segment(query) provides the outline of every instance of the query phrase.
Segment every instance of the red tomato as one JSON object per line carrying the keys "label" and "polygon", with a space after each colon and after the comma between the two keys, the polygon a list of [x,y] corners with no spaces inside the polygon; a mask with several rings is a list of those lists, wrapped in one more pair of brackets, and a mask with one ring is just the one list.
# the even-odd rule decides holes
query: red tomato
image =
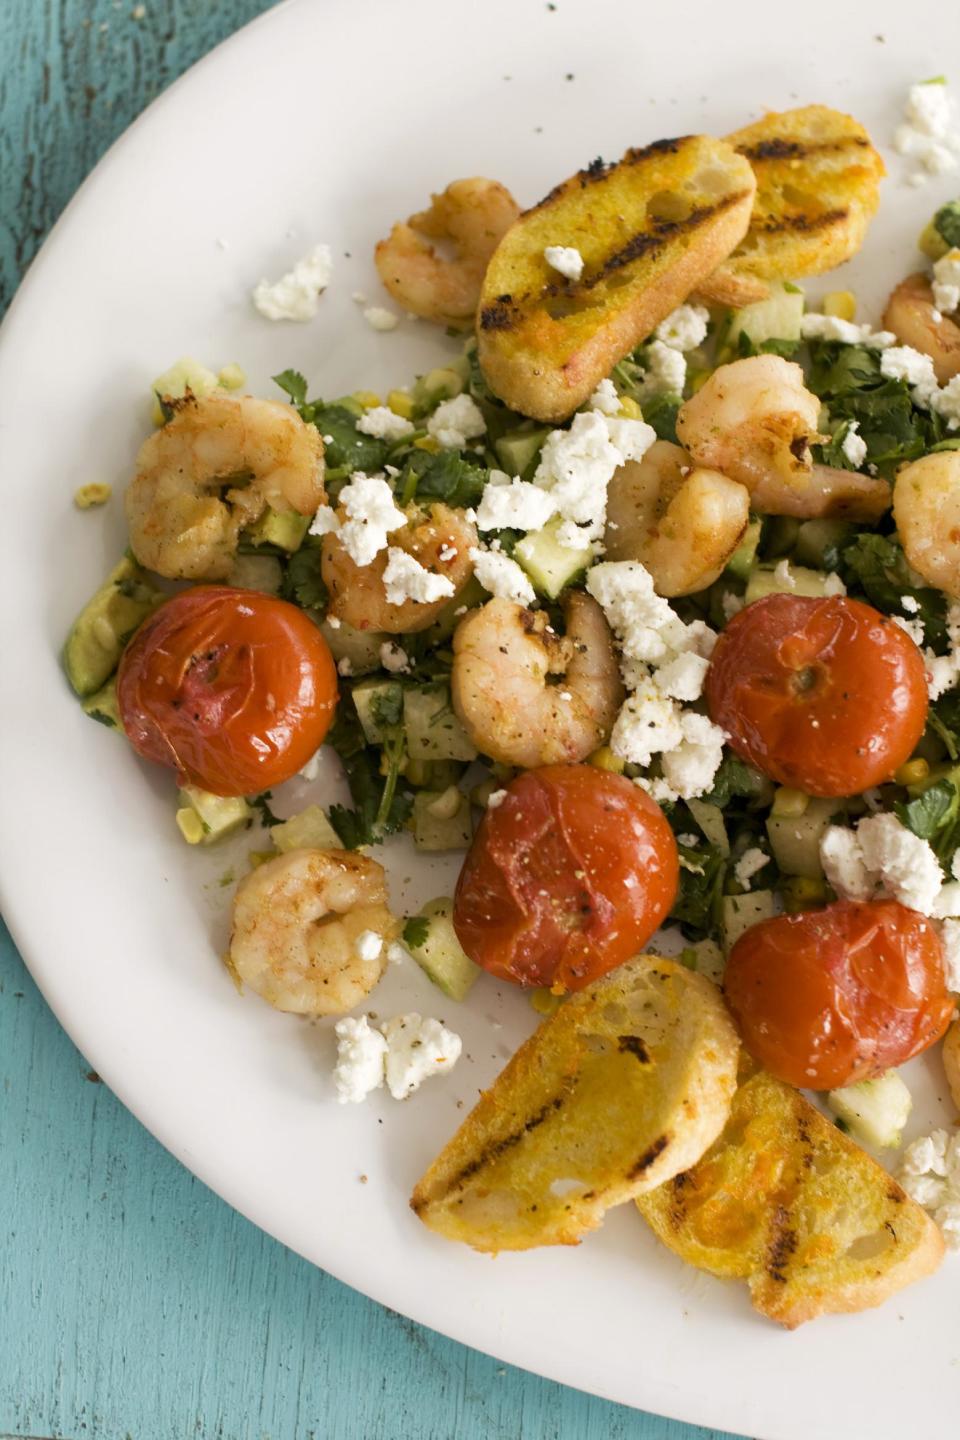
{"label": "red tomato", "polygon": [[799,1088],[830,1089],[871,1078],[925,1050],[944,1034],[956,1008],[945,986],[940,939],[929,919],[893,900],[864,902],[841,901],[821,910],[781,916],[753,925],[733,946],[724,977],[724,992],[748,1050],[770,1073]]}
{"label": "red tomato", "polygon": [[623,777],[583,764],[549,766],[522,774],[510,784],[500,805],[487,809],[464,864],[455,895],[454,927],[465,952],[478,964],[499,977],[519,984],[575,991],[635,955],[668,914],[678,887],[678,855],[672,832],[660,809],[642,790]]}
{"label": "red tomato", "polygon": [[126,734],[140,755],[176,769],[180,778],[221,796],[256,794],[293,776],[318,749],[333,719],[337,697],[336,667],[319,629],[295,605],[254,592],[218,586],[201,586],[184,591],[162,605],[138,630],[122,656],[117,685],[118,706]]}
{"label": "red tomato", "polygon": [[776,593],[749,605],[733,618],[716,645],[705,685],[711,718],[729,734],[731,746],[745,759],[777,782],[820,796],[848,796],[890,779],[897,768],[908,759],[924,731],[928,704],[924,663],[919,649],[899,626],[862,602],[838,597],[820,599]]}

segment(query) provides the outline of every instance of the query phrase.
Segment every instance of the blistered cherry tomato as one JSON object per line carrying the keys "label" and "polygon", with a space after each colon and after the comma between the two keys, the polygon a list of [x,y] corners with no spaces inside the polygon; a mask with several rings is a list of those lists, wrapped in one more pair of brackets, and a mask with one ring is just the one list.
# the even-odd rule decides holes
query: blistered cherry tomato
{"label": "blistered cherry tomato", "polygon": [[672,832],[658,806],[630,780],[588,765],[554,765],[527,772],[512,781],[500,803],[487,809],[464,864],[455,895],[454,926],[463,949],[479,965],[503,979],[526,985],[575,991],[638,953],[672,907],[678,883],[678,854]]}
{"label": "blistered cherry tomato", "polygon": [[118,706],[126,734],[140,755],[175,769],[181,779],[222,796],[252,795],[292,777],[318,749],[333,719],[337,696],[336,669],[325,640],[310,619],[292,604],[255,592],[218,586],[201,586],[184,591],[160,606],[136,633],[122,656],[117,685]]}
{"label": "blistered cherry tomato", "polygon": [[928,918],[892,900],[865,902],[840,901],[821,910],[780,916],[752,926],[734,945],[724,975],[724,992],[748,1050],[770,1073],[798,1087],[830,1089],[871,1078],[925,1050],[944,1034],[956,1007],[945,986],[940,939]]}
{"label": "blistered cherry tomato", "polygon": [[863,603],[846,598],[813,598],[776,593],[749,605],[735,616],[716,644],[705,686],[712,719],[729,733],[731,746],[749,762],[779,783],[820,796],[848,796],[890,779],[896,769],[909,758],[925,727],[928,703],[924,663],[919,649],[898,625]]}

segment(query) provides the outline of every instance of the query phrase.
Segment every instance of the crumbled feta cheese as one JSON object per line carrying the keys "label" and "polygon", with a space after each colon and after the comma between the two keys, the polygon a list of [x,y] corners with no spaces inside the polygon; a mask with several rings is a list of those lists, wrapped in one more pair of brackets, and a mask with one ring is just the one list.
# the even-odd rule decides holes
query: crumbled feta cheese
{"label": "crumbled feta cheese", "polygon": [[687,365],[683,352],[655,338],[646,348],[644,368],[641,384],[642,395],[651,395],[663,393],[682,396],[686,381]]}
{"label": "crumbled feta cheese", "polygon": [[946,618],[946,625],[949,643],[949,651],[943,655],[936,655],[930,647],[923,650],[927,679],[928,697],[934,701],[960,681],[960,602],[954,600],[948,603]]}
{"label": "crumbled feta cheese", "polygon": [[487,810],[498,808],[504,801],[507,797],[507,790],[504,788],[493,791],[488,797],[486,805]]}
{"label": "crumbled feta cheese", "polygon": [[753,847],[746,850],[734,866],[734,876],[737,882],[746,890],[750,890],[753,877],[767,865],[769,857],[761,848]]}
{"label": "crumbled feta cheese", "polygon": [[474,572],[478,581],[490,594],[528,606],[533,605],[536,599],[534,587],[518,563],[498,551],[475,548],[470,549],[470,557],[474,564]]}
{"label": "crumbled feta cheese", "polygon": [[945,387],[939,390],[932,396],[931,407],[947,420],[947,429],[953,431],[960,429],[960,374],[950,380]]}
{"label": "crumbled feta cheese", "polygon": [[337,661],[337,671],[341,677],[347,678],[353,676],[353,668],[352,663],[349,657],[344,656]]}
{"label": "crumbled feta cheese", "polygon": [[931,357],[909,346],[890,347],[881,355],[881,372],[885,378],[905,381],[910,386],[913,400],[919,406],[929,409],[931,398],[939,390]]}
{"label": "crumbled feta cheese", "polygon": [[383,938],[376,932],[372,930],[364,930],[357,937],[355,943],[355,950],[360,959],[368,962],[376,960],[381,955],[383,948]]}
{"label": "crumbled feta cheese", "polygon": [[342,623],[338,616],[328,613],[326,617],[326,622],[329,627],[335,630],[341,628]]}
{"label": "crumbled feta cheese", "polygon": [[361,567],[368,565],[387,544],[387,535],[407,523],[407,516],[396,506],[391,488],[383,478],[356,472],[339,494],[340,515],[334,515],[327,506],[320,507],[310,527],[310,534],[325,534],[332,530],[336,532],[342,545],[355,564]]}
{"label": "crumbled feta cheese", "polygon": [[613,753],[625,761],[646,768],[655,755],[674,750],[683,743],[684,736],[680,721],[680,712],[676,704],[663,694],[652,680],[648,680],[627,697],[615,721],[609,743]]}
{"label": "crumbled feta cheese", "polygon": [[665,780],[682,799],[692,799],[702,795],[711,789],[723,757],[723,747],[727,737],[724,731],[705,716],[693,711],[681,712],[680,721],[682,740],[679,745],[663,753],[661,763]]}
{"label": "crumbled feta cheese", "polygon": [[363,317],[370,327],[379,332],[386,332],[394,330],[398,326],[400,317],[395,313],[379,306],[373,306],[363,310]]}
{"label": "crumbled feta cheese", "polygon": [[847,593],[847,588],[841,577],[835,573],[829,573],[826,577],[823,583],[823,590],[825,595],[829,597],[845,596]]}
{"label": "crumbled feta cheese", "polygon": [[455,594],[455,586],[448,577],[429,571],[411,555],[397,547],[389,547],[388,560],[382,576],[387,604],[399,605],[409,600],[421,603],[430,603]]}
{"label": "crumbled feta cheese", "polygon": [[318,749],[298,772],[300,777],[309,782],[313,781],[318,777],[321,754],[321,749]]}
{"label": "crumbled feta cheese", "polygon": [[936,82],[923,82],[910,87],[905,108],[905,121],[897,129],[894,136],[894,147],[900,154],[917,159],[924,169],[908,177],[914,183],[924,172],[934,175],[946,173],[960,165],[960,132],[956,127],[956,109],[945,84]]}
{"label": "crumbled feta cheese", "polygon": [[561,544],[579,548],[602,538],[605,524],[607,486],[615,471],[628,459],[640,459],[656,438],[654,430],[643,422],[608,416],[597,410],[576,413],[568,430],[553,430],[545,441],[533,483],[550,493],[556,511],[564,521],[557,534]]}
{"label": "crumbled feta cheese", "polygon": [[960,994],[960,920],[952,917],[944,920],[940,928],[940,936],[943,955],[944,971],[947,989],[953,993]]}
{"label": "crumbled feta cheese", "polygon": [[357,1018],[345,1017],[334,1026],[338,1044],[338,1059],[333,1075],[339,1103],[361,1103],[373,1091],[382,1087],[384,1081],[387,1041],[380,1031],[370,1027],[367,1017]]}
{"label": "crumbled feta cheese", "polygon": [[919,602],[913,595],[905,594],[900,598],[901,608],[911,614],[917,614],[919,611]]}
{"label": "crumbled feta cheese", "polygon": [[853,419],[848,424],[841,447],[842,454],[851,466],[858,470],[863,464],[867,455],[867,443],[859,433],[859,422]]}
{"label": "crumbled feta cheese", "polygon": [[616,416],[607,418],[607,430],[611,442],[621,457],[621,463],[641,460],[653,442],[650,437],[651,433],[655,434],[646,422],[632,418]]}
{"label": "crumbled feta cheese", "polygon": [[395,674],[409,673],[410,667],[409,658],[406,652],[396,641],[388,640],[381,643],[379,650],[380,663],[383,669]]}
{"label": "crumbled feta cheese", "polygon": [[389,1019],[382,1027],[387,1046],[385,1067],[388,1088],[395,1099],[404,1099],[414,1092],[427,1077],[450,1071],[461,1055],[462,1043],[458,1035],[446,1029],[440,1021],[412,1012]]}
{"label": "crumbled feta cheese", "polygon": [[401,964],[406,960],[408,952],[404,946],[398,942],[391,942],[387,948],[387,960],[388,964],[395,965]]}
{"label": "crumbled feta cheese", "polygon": [[310,524],[308,534],[322,536],[329,533],[337,533],[340,528],[340,521],[334,509],[328,505],[324,504],[319,506]]}
{"label": "crumbled feta cheese", "polygon": [[620,414],[621,402],[615,386],[610,378],[603,379],[590,399],[589,407],[611,417]]}
{"label": "crumbled feta cheese", "polygon": [[939,1129],[915,1141],[905,1150],[897,1179],[909,1196],[927,1210],[941,1229],[946,1245],[953,1250],[960,1250],[960,1134],[949,1135],[944,1129]]}
{"label": "crumbled feta cheese", "polygon": [[868,324],[860,324],[837,317],[814,312],[807,312],[801,318],[801,334],[804,339],[834,341],[849,344],[858,344],[877,349],[882,349],[895,345],[897,337],[891,332],[884,331],[874,332]]}
{"label": "crumbled feta cheese", "polygon": [[709,320],[709,311],[705,306],[694,304],[682,304],[656,327],[655,334],[657,340],[670,347],[682,352],[694,350],[703,343],[706,338]]}
{"label": "crumbled feta cheese", "polygon": [[930,845],[907,829],[893,813],[870,815],[860,821],[855,832],[839,826],[829,826],[821,840],[820,853],[825,876],[841,898],[864,901],[879,891],[909,907],[927,915],[934,914],[943,885],[943,877],[938,860]]}
{"label": "crumbled feta cheese", "polygon": [[577,248],[567,246],[551,245],[544,248],[544,258],[548,265],[566,278],[575,282],[580,280],[584,266],[583,256]]}
{"label": "crumbled feta cheese", "polygon": [[332,259],[329,245],[319,244],[298,261],[292,269],[275,282],[262,279],[253,290],[253,302],[257,310],[268,319],[306,321],[315,317],[320,296],[329,284],[332,272]]}
{"label": "crumbled feta cheese", "polygon": [[707,658],[691,652],[682,652],[658,667],[656,673],[656,681],[663,693],[673,699],[684,702],[692,703],[701,697],[709,665]]}
{"label": "crumbled feta cheese", "polygon": [[786,591],[796,589],[797,582],[786,559],[781,559],[774,568],[773,575],[774,581]]}
{"label": "crumbled feta cheese", "polygon": [[943,313],[950,314],[960,308],[960,248],[954,247],[933,264],[933,280],[932,285],[935,305]]}
{"label": "crumbled feta cheese", "polygon": [[469,440],[482,436],[486,430],[486,423],[480,409],[468,394],[462,393],[441,403],[427,421],[427,432],[445,449],[464,449]]}
{"label": "crumbled feta cheese", "polygon": [[365,412],[355,425],[358,431],[367,435],[393,442],[400,440],[414,433],[415,426],[407,419],[395,413],[388,406],[375,406]]}
{"label": "crumbled feta cheese", "polygon": [[698,653],[709,654],[716,636],[705,626],[687,626],[675,613],[667,600],[656,594],[650,573],[637,561],[600,562],[587,572],[586,588],[603,609],[608,622],[620,641],[625,659],[654,664],[691,649]]}
{"label": "crumbled feta cheese", "polygon": [[925,639],[924,627],[922,621],[892,614],[892,619],[910,638],[919,648],[923,647]]}
{"label": "crumbled feta cheese", "polygon": [[721,598],[721,604],[724,616],[728,622],[744,608],[745,601],[743,596],[738,595],[734,592],[730,591],[724,591]]}
{"label": "crumbled feta cheese", "polygon": [[502,471],[493,470],[483,492],[477,511],[477,525],[480,530],[485,531],[509,528],[527,531],[541,529],[553,515],[556,508],[552,495],[540,486],[517,478],[512,479]]}

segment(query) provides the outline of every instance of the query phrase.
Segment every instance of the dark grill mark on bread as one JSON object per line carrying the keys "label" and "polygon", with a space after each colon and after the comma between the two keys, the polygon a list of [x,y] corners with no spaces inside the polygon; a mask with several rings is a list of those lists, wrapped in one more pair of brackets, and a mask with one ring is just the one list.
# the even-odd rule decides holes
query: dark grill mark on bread
{"label": "dark grill mark on bread", "polygon": [[482,309],[479,320],[480,328],[487,331],[506,330],[513,328],[517,318],[513,306],[502,297],[493,304]]}
{"label": "dark grill mark on bread", "polygon": [[642,1154],[627,1173],[627,1179],[632,1180],[636,1178],[651,1166],[669,1143],[669,1136],[663,1135],[656,1139]]}
{"label": "dark grill mark on bread", "polygon": [[496,1159],[503,1153],[520,1143],[526,1135],[535,1129],[563,1106],[566,1097],[562,1095],[555,1097],[544,1105],[528,1119],[520,1129],[501,1140],[492,1143],[451,1179],[448,1190],[452,1191]]}
{"label": "dark grill mark on bread", "polygon": [[818,154],[840,153],[849,148],[869,148],[869,142],[866,138],[857,136],[846,136],[841,138],[806,142],[777,137],[761,141],[754,145],[745,145],[736,147],[739,153],[753,163],[758,161],[784,159],[801,159]]}
{"label": "dark grill mark on bread", "polygon": [[789,1225],[789,1211],[783,1206],[778,1204],[771,1218],[771,1237],[766,1256],[766,1269],[769,1276],[778,1283],[786,1284],[788,1278],[785,1272],[787,1266],[797,1247],[798,1239],[796,1232]]}
{"label": "dark grill mark on bread", "polygon": [[635,1035],[620,1035],[618,1039],[618,1048],[620,1052],[626,1052],[634,1055],[640,1063],[649,1063],[650,1057],[641,1038]]}
{"label": "dark grill mark on bread", "polygon": [[742,202],[745,192],[739,192],[726,197],[716,205],[697,207],[683,220],[653,220],[649,229],[636,233],[621,248],[608,258],[597,272],[581,282],[581,287],[586,290],[591,289],[617,271],[637,259],[660,250],[669,242],[676,241],[686,235],[693,235],[697,230],[720,214]]}
{"label": "dark grill mark on bread", "polygon": [[812,215],[800,213],[773,218],[764,221],[761,227],[762,233],[767,235],[786,234],[811,234],[837,224],[845,223],[849,216],[849,208],[843,207],[827,211],[819,215]]}
{"label": "dark grill mark on bread", "polygon": [[[614,167],[598,157],[570,179],[561,182],[550,190],[545,197],[523,213],[531,214],[547,206],[575,185],[582,189],[606,177]],[[619,163],[635,165],[655,156],[677,153],[693,137],[681,137],[655,141],[646,147],[628,150]]]}
{"label": "dark grill mark on bread", "polygon": [[637,164],[655,156],[679,153],[682,147],[686,146],[693,137],[689,136],[683,136],[674,138],[666,138],[655,141],[644,147],[628,149],[623,158],[625,163],[632,164]]}

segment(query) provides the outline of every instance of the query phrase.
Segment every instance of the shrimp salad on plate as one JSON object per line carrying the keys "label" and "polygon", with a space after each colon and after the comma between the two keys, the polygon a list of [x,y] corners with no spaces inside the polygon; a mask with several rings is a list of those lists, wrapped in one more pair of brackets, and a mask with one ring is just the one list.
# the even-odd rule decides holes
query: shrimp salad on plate
{"label": "shrimp salad on plate", "polygon": [[[245,395],[243,372],[182,361],[155,382],[155,429],[141,444],[124,497],[130,548],[70,630],[64,666],[84,709],[171,773],[171,822],[196,847],[256,826],[234,894],[227,969],[237,986],[287,1013],[332,1019],[340,1051],[330,1095],[352,1104],[383,1088],[399,1100],[457,1064],[462,1042],[443,1022],[411,1012],[374,1024],[365,1006],[391,962],[417,962],[456,1010],[484,971],[525,991],[543,1020],[415,1188],[412,1208],[431,1229],[488,1251],[576,1241],[628,1198],[664,1243],[701,1269],[747,1281],[756,1308],[789,1326],[829,1310],[860,1310],[932,1271],[960,1234],[960,830],[960,199],[938,204],[880,316],[859,316],[853,292],[801,288],[859,250],[878,205],[884,161],[855,119],[818,105],[767,117],[732,136],[656,141],[610,165],[598,160],[526,211],[493,179],[457,179],[376,246],[375,267],[395,305],[460,337],[456,351],[408,387],[319,398],[296,370],[278,372],[274,398]],[[378,844],[404,831],[419,852],[465,851],[456,889],[409,917],[392,914]],[[946,85],[914,85],[896,146],[932,177],[960,163],[960,136]],[[942,1127],[902,1148],[913,1098],[899,1067],[925,1051],[942,1057],[952,1101]],[[263,315],[309,319],[330,276],[329,252],[320,246],[301,268],[255,293]],[[299,775],[317,783],[315,802],[279,821],[273,792]],[[339,757],[352,801],[336,804],[317,775],[321,746]],[[363,313],[384,331],[397,316],[375,304]],[[86,486],[77,504],[104,503],[106,487]]]}

